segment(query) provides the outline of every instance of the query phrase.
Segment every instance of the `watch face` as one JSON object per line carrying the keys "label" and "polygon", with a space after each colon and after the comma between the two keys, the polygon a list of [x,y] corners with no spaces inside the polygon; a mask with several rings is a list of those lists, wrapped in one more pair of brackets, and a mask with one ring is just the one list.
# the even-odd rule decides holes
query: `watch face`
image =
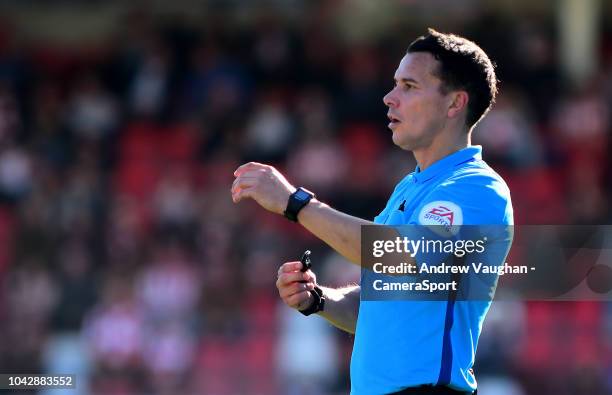
{"label": "watch face", "polygon": [[308,199],[311,195],[301,189],[300,189],[296,192],[295,197],[295,198],[301,201],[304,201]]}

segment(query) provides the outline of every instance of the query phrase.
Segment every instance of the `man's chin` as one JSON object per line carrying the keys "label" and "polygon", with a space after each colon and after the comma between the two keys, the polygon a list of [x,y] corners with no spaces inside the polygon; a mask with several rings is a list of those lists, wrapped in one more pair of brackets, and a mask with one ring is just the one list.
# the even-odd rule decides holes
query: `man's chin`
{"label": "man's chin", "polygon": [[[393,133],[392,140],[395,145],[404,150],[412,151],[417,145],[417,142],[410,139],[406,139],[405,136],[400,136],[400,134],[396,131],[394,132]],[[403,138],[400,137],[405,137]]]}

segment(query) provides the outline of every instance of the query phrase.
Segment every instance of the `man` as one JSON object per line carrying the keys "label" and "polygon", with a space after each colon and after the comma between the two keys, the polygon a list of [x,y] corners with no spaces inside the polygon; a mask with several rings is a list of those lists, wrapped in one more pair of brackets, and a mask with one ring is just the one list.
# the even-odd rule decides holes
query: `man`
{"label": "man", "polygon": [[[232,191],[233,202],[251,198],[268,210],[295,220],[353,263],[361,264],[360,242],[361,226],[375,224],[398,225],[406,224],[429,225],[433,222],[454,225],[500,224],[512,226],[513,218],[509,192],[503,180],[481,159],[481,147],[471,146],[471,133],[478,121],[487,113],[494,102],[497,91],[494,67],[482,49],[467,39],[430,30],[410,44],[394,75],[395,86],[383,99],[388,109],[393,142],[402,149],[413,152],[419,166],[397,185],[384,210],[371,222],[342,213],[317,200],[310,192],[293,186],[273,167],[249,162],[236,170]],[[476,381],[471,369],[482,322],[491,302],[457,301],[393,301],[377,302],[360,299],[361,286],[334,289],[319,286],[312,271],[301,272],[302,262],[288,262],[279,267],[277,285],[280,296],[286,304],[306,314],[317,313],[337,327],[355,335],[351,367],[351,394],[470,394],[476,392]]]}

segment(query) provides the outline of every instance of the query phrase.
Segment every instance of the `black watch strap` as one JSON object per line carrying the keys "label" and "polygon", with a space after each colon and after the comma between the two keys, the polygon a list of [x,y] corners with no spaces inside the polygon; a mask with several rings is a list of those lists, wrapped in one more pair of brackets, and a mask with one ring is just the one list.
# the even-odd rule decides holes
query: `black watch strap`
{"label": "black watch strap", "polygon": [[310,292],[314,296],[314,301],[308,309],[302,310],[298,311],[305,316],[309,316],[310,315],[324,310],[325,302],[325,298],[322,289],[317,286],[315,286],[314,290]]}
{"label": "black watch strap", "polygon": [[306,206],[315,195],[311,192],[301,187],[300,187],[290,196],[287,205],[286,209],[284,212],[284,216],[288,219],[294,222],[297,222],[298,218],[297,219],[298,214],[302,208]]}

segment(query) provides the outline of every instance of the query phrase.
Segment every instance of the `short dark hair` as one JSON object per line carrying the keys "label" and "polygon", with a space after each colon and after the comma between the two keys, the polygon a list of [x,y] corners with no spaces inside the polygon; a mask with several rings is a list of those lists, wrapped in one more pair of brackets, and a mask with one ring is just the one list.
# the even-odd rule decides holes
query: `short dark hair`
{"label": "short dark hair", "polygon": [[497,93],[497,79],[494,65],[484,51],[475,43],[465,38],[452,34],[441,33],[430,28],[427,35],[419,37],[409,45],[407,53],[422,52],[429,52],[440,62],[440,66],[435,75],[442,80],[441,88],[443,95],[452,90],[465,90],[469,96],[466,120],[467,126],[471,129],[489,110],[495,101]]}

